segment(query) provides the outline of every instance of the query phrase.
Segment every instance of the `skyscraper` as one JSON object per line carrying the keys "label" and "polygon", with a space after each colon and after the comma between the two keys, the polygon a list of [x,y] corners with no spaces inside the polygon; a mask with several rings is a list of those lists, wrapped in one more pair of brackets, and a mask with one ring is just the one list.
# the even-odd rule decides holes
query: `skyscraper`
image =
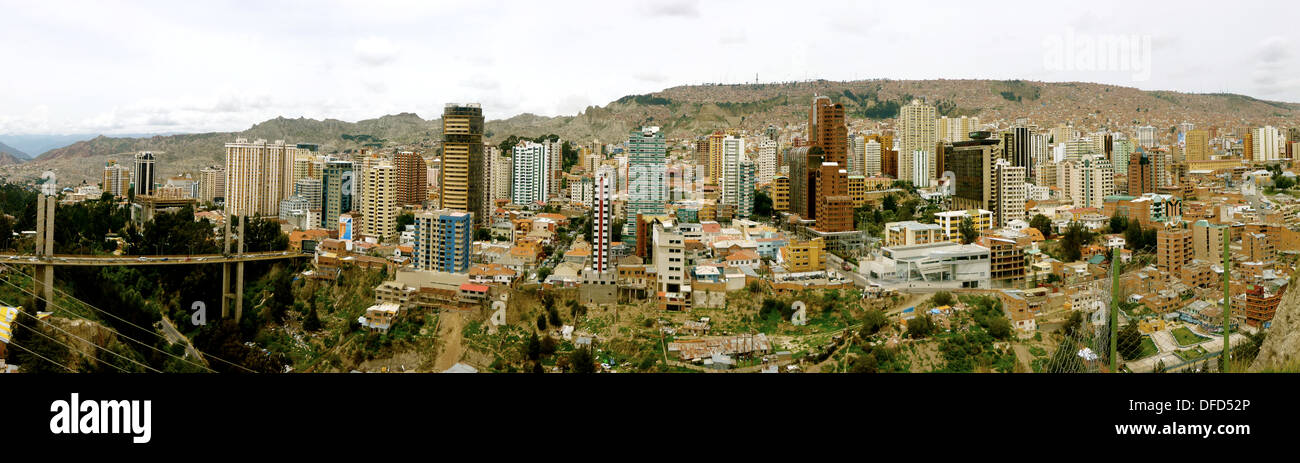
{"label": "skyscraper", "polygon": [[593,221],[592,225],[593,231],[593,268],[598,272],[604,272],[612,270],[612,256],[610,248],[613,236],[613,203],[615,191],[616,172],[612,166],[601,166],[596,171],[594,186],[594,194]]}
{"label": "skyscraper", "polygon": [[278,208],[281,200],[292,194],[293,161],[302,150],[281,140],[271,143],[261,139],[250,142],[240,137],[233,143],[226,143],[226,204],[230,214],[244,216],[278,216]]}
{"label": "skyscraper", "polygon": [[1270,126],[1256,128],[1251,130],[1251,139],[1253,156],[1253,160],[1260,161],[1272,161],[1280,159],[1280,154],[1282,151],[1282,137],[1280,131],[1274,127]]}
{"label": "skyscraper", "polygon": [[880,142],[874,139],[866,140],[863,144],[864,167],[863,172],[864,175],[870,177],[878,176],[882,174],[882,148]]}
{"label": "skyscraper", "polygon": [[1136,151],[1130,154],[1127,172],[1127,194],[1131,196],[1139,196],[1145,193],[1154,193],[1156,190],[1155,164],[1148,155],[1145,149],[1139,147]]}
{"label": "skyscraper", "polygon": [[847,169],[851,175],[863,175],[865,171],[866,145],[866,139],[861,135],[850,135],[848,142],[848,152]]}
{"label": "skyscraper", "polygon": [[459,211],[470,212],[477,225],[481,225],[488,215],[490,203],[481,180],[483,176],[483,139],[484,119],[481,106],[475,102],[462,105],[451,103],[445,106],[442,119],[443,125],[443,149],[440,186],[441,190],[440,199],[442,207]]}
{"label": "skyscraper", "polygon": [[1210,159],[1210,153],[1208,132],[1203,129],[1194,129],[1185,133],[1184,138],[1185,148],[1184,146],[1185,158],[1188,161],[1204,161]]}
{"label": "skyscraper", "polygon": [[1148,125],[1137,128],[1137,135],[1139,146],[1146,148],[1151,148],[1155,147],[1157,143],[1156,136],[1156,129],[1152,126]]}
{"label": "skyscraper", "polygon": [[427,197],[427,165],[422,156],[411,151],[400,151],[393,157],[393,164],[396,169],[397,180],[398,184],[397,195],[398,205],[423,205]]}
{"label": "skyscraper", "polygon": [[[663,134],[658,127],[644,127],[630,132],[628,141],[627,172],[628,182],[626,210],[627,215],[623,232],[625,239],[636,238],[637,214],[663,214],[667,200],[666,163],[666,147]],[[721,154],[721,143],[719,143],[719,154]]]}
{"label": "skyscraper", "polygon": [[753,213],[754,197],[756,182],[757,168],[756,164],[748,160],[744,160],[740,162],[738,178],[738,191],[736,207],[736,217],[743,218],[747,218]]}
{"label": "skyscraper", "polygon": [[153,153],[148,151],[141,151],[136,154],[134,158],[134,191],[136,196],[153,195],[155,188],[154,182],[155,178],[155,157]]}
{"label": "skyscraper", "polygon": [[722,172],[723,168],[722,153],[722,141],[726,135],[721,131],[716,131],[708,136],[708,142],[709,162],[708,164],[707,175],[711,184],[717,185],[721,183]]}
{"label": "skyscraper", "polygon": [[321,226],[327,228],[332,227],[337,224],[340,215],[352,211],[354,195],[356,188],[354,180],[354,167],[351,161],[327,161],[323,169],[321,190],[322,201]]}
{"label": "skyscraper", "polygon": [[116,197],[126,197],[130,188],[132,172],[130,168],[120,165],[114,160],[108,160],[105,165],[102,187],[103,192],[112,194]]}
{"label": "skyscraper", "polygon": [[1013,166],[1024,167],[1028,173],[1033,171],[1032,142],[1030,129],[1026,127],[1013,127],[1003,134],[1003,143],[1004,157],[1010,161]]}
{"label": "skyscraper", "polygon": [[[911,180],[916,177],[912,171],[914,164],[913,157],[917,151],[921,151],[927,156],[934,157],[936,145],[936,111],[934,107],[923,103],[918,100],[913,100],[910,104],[903,106],[900,110],[896,126],[896,135],[899,139],[898,178],[902,180]],[[936,178],[935,171],[922,173],[932,178]],[[929,162],[928,166],[932,171],[935,166],[934,162]]]}
{"label": "skyscraper", "polygon": [[757,183],[770,183],[777,172],[777,155],[778,143],[774,140],[768,138],[764,138],[759,142],[758,157],[758,170]]}
{"label": "skyscraper", "polygon": [[810,146],[820,146],[824,152],[824,162],[836,162],[840,167],[847,167],[848,147],[848,134],[843,104],[832,103],[829,97],[823,96],[814,97],[809,115],[809,130]]}
{"label": "skyscraper", "polygon": [[550,183],[550,159],[553,154],[549,152],[549,146],[545,144],[535,143],[531,141],[525,141],[516,145],[512,151],[513,166],[512,197],[512,203],[522,205],[535,205],[539,203],[544,203],[549,199]]}
{"label": "skyscraper", "polygon": [[368,167],[363,173],[363,183],[364,193],[361,197],[363,202],[361,206],[361,233],[366,235],[375,237],[381,242],[391,242],[395,241],[397,234],[396,220],[399,213],[397,168],[389,162],[379,162]]}
{"label": "skyscraper", "polygon": [[722,141],[723,173],[721,185],[722,189],[722,204],[738,205],[739,186],[739,171],[740,163],[744,158],[744,138],[727,135]]}

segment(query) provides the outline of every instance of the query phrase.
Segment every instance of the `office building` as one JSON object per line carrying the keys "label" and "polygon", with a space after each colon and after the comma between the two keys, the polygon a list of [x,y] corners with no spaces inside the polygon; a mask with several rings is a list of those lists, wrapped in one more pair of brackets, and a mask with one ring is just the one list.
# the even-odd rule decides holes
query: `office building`
{"label": "office building", "polygon": [[[666,167],[666,147],[663,134],[658,127],[644,127],[630,132],[628,141],[627,172],[627,198],[625,209],[627,213],[623,235],[628,240],[636,237],[638,215],[664,215],[667,198]],[[721,156],[721,142],[718,147]],[[717,172],[721,173],[721,165]]]}
{"label": "office building", "polygon": [[613,167],[603,166],[596,170],[594,184],[594,203],[592,213],[592,220],[593,241],[592,245],[593,269],[597,272],[607,272],[613,270],[612,252],[610,248],[613,238],[614,209],[613,205],[615,192],[616,173]]}
{"label": "office building", "polygon": [[136,196],[146,196],[153,195],[155,190],[156,159],[152,152],[144,151],[140,151],[134,157],[134,191]]}
{"label": "office building", "polygon": [[778,143],[774,140],[766,138],[760,141],[757,155],[758,171],[757,182],[761,184],[770,183],[777,173],[777,155]]}
{"label": "office building", "polygon": [[322,172],[322,200],[321,227],[331,227],[338,222],[340,215],[353,211],[353,205],[357,190],[355,179],[354,164],[350,161],[339,161],[334,160],[326,162]]}
{"label": "office building", "polygon": [[127,197],[129,193],[131,183],[132,171],[129,167],[117,164],[116,160],[108,160],[105,165],[101,190],[106,193],[111,193],[115,197],[120,198]]}
{"label": "office building", "polygon": [[486,217],[490,217],[490,203],[486,188],[482,183],[484,163],[483,156],[483,139],[484,119],[481,106],[476,103],[461,105],[452,103],[445,106],[442,119],[443,125],[443,150],[439,184],[441,189],[440,197],[441,207],[466,212],[481,226]]}
{"label": "office building", "polygon": [[204,167],[200,172],[199,181],[199,194],[198,198],[201,203],[214,203],[220,200],[224,202],[226,174],[223,167],[217,166]]}

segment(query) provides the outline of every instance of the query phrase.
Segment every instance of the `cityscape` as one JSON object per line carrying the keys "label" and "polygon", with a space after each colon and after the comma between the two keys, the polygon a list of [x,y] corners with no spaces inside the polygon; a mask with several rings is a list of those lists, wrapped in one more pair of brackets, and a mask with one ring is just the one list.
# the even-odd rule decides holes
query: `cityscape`
{"label": "cityscape", "polygon": [[[1226,92],[1151,89],[1143,84],[1028,78],[798,78],[763,80],[758,75],[716,83],[677,80],[549,116],[503,108],[494,83],[460,99],[355,117],[279,115],[229,129],[111,132],[66,139],[0,131],[0,373],[34,373],[1216,373],[1300,371],[1300,292],[1288,291],[1300,259],[1299,103]],[[355,50],[378,71],[385,65],[366,39]],[[1135,72],[1151,72],[1152,63],[1135,57]]]}

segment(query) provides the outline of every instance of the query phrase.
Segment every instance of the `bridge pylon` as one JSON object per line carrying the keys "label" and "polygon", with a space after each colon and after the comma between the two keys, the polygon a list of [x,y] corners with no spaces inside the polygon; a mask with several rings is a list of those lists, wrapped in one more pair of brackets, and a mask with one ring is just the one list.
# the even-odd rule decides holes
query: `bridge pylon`
{"label": "bridge pylon", "polygon": [[[55,196],[40,193],[37,197],[36,245],[35,253],[38,258],[43,260],[53,256],[54,234],[54,217],[57,200]],[[54,284],[54,265],[37,264],[34,268],[33,277],[34,293],[42,295],[43,300],[33,301],[33,307],[43,311],[49,311],[49,305],[52,300]]]}
{"label": "bridge pylon", "polygon": [[[238,323],[242,317],[242,298],[244,278],[244,261],[234,263],[228,262],[223,263],[221,309],[223,319],[231,317],[231,304],[232,298],[234,303],[234,320]],[[233,217],[228,210],[225,219],[223,238],[223,255],[231,256],[232,240],[231,230]],[[236,249],[235,256],[242,257],[245,252],[245,243],[244,239],[246,218],[240,217],[234,245]],[[235,274],[235,288],[231,293],[231,279],[232,267]]]}

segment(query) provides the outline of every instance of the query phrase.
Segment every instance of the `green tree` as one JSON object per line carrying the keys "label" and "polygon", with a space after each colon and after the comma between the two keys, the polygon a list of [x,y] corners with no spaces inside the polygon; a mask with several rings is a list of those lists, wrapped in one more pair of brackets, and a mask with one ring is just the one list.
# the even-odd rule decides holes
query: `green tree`
{"label": "green tree", "polygon": [[770,196],[768,196],[763,190],[757,190],[754,195],[753,212],[753,216],[759,218],[770,218],[774,215],[773,202]]}
{"label": "green tree", "polygon": [[884,312],[878,309],[867,310],[863,319],[863,326],[859,334],[864,338],[872,336],[888,325],[888,320]]}
{"label": "green tree", "polygon": [[1051,220],[1042,214],[1037,214],[1030,220],[1030,226],[1036,229],[1042,234],[1045,239],[1052,235],[1052,224]]}
{"label": "green tree", "polygon": [[1142,336],[1135,323],[1131,323],[1119,329],[1117,333],[1117,349],[1122,357],[1129,360],[1136,360],[1142,351]]}
{"label": "green tree", "polygon": [[974,225],[972,218],[968,216],[962,219],[959,226],[959,230],[963,244],[971,244],[978,238],[979,234]]}
{"label": "green tree", "polygon": [[528,359],[535,361],[540,358],[541,348],[541,344],[536,334],[537,333],[530,333],[526,351]]}
{"label": "green tree", "polygon": [[931,303],[935,306],[940,306],[953,305],[954,300],[950,292],[944,291],[939,291],[934,294],[930,299]]}
{"label": "green tree", "polygon": [[414,224],[414,213],[400,213],[397,218],[397,229],[399,232],[405,230],[406,226]]}
{"label": "green tree", "polygon": [[569,363],[572,367],[572,373],[595,373],[595,360],[589,348],[581,347],[575,350],[569,357]]}
{"label": "green tree", "polygon": [[930,335],[934,331],[935,326],[931,318],[927,315],[921,315],[907,321],[907,336],[914,339],[921,339]]}
{"label": "green tree", "polygon": [[484,228],[480,228],[475,231],[475,241],[492,241],[492,234],[488,229]]}
{"label": "green tree", "polygon": [[1120,233],[1126,231],[1127,227],[1127,218],[1119,215],[1117,211],[1116,214],[1111,217],[1109,221],[1109,227],[1110,233]]}
{"label": "green tree", "polygon": [[1094,234],[1090,232],[1080,223],[1076,221],[1072,221],[1059,242],[1061,249],[1063,261],[1070,262],[1079,261],[1082,257],[1082,248],[1090,244],[1094,238]]}

